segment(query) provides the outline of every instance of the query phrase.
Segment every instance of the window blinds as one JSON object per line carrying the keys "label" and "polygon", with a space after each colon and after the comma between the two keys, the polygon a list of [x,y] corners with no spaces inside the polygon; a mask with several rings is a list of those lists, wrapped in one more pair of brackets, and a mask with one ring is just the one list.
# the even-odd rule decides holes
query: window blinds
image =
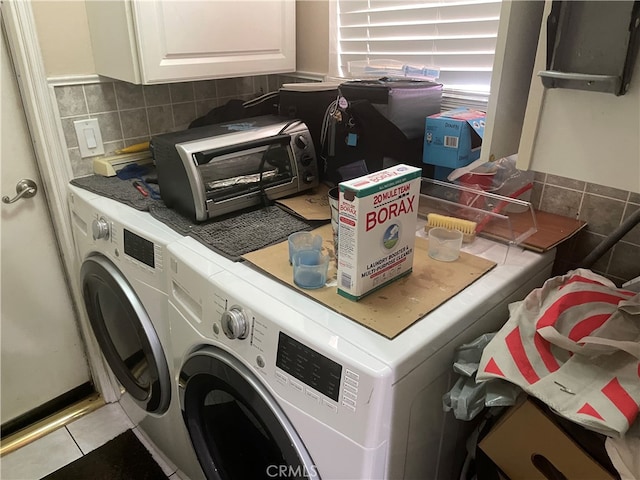
{"label": "window blinds", "polygon": [[396,60],[408,65],[436,66],[440,68],[439,82],[444,84],[445,91],[489,93],[500,11],[500,0],[338,0],[335,18],[338,37],[336,74],[341,77],[349,76],[348,62],[360,60]]}

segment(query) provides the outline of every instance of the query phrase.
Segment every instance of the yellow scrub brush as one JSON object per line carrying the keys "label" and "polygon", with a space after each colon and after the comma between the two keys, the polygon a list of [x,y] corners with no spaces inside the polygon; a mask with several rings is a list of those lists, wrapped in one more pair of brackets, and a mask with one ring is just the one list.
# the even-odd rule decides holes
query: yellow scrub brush
{"label": "yellow scrub brush", "polygon": [[474,240],[475,236],[477,223],[473,221],[451,217],[433,213],[429,213],[427,216],[427,223],[424,228],[426,233],[432,228],[437,227],[461,231],[463,234],[463,242],[468,243]]}

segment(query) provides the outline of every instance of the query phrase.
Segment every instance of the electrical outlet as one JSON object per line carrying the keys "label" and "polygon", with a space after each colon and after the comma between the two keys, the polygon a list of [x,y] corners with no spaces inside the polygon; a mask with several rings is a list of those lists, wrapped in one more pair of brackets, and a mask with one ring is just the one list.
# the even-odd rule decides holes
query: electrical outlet
{"label": "electrical outlet", "polygon": [[98,119],[90,119],[86,120],[79,120],[74,122],[75,131],[77,136],[80,153],[82,158],[95,156],[104,154],[104,147],[98,121]]}

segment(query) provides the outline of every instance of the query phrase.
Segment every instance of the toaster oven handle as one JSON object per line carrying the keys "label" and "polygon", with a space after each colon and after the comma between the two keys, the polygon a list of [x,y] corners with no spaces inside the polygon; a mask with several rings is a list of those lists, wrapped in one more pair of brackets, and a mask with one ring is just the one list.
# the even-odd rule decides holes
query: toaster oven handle
{"label": "toaster oven handle", "polygon": [[220,156],[232,153],[275,144],[288,145],[291,141],[291,136],[286,134],[278,135],[262,138],[242,143],[236,144],[200,152],[195,155],[195,158],[199,165],[209,162],[212,157],[216,156]]}

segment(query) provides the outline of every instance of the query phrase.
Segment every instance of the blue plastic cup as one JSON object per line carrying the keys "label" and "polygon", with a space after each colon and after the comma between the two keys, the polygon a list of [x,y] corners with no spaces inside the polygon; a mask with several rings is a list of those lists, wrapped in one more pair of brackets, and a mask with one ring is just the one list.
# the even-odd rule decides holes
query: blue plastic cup
{"label": "blue plastic cup", "polygon": [[325,286],[327,277],[328,270],[329,256],[322,253],[318,250],[309,249],[296,252],[293,258],[293,279],[295,284],[301,288],[308,289],[317,289]]}
{"label": "blue plastic cup", "polygon": [[308,232],[296,232],[288,236],[289,259],[289,263],[293,264],[294,255],[298,252],[304,250],[314,250],[321,251],[323,240],[321,236]]}

